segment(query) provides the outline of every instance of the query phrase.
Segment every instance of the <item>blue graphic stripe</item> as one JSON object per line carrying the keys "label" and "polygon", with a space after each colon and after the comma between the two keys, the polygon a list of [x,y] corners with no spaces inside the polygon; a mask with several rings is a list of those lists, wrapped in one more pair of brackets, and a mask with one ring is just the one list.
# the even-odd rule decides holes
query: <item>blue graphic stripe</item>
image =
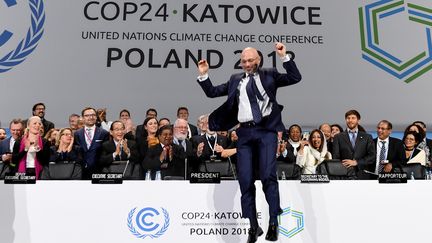
{"label": "blue graphic stripe", "polygon": [[397,14],[397,13],[405,11],[405,7],[401,7],[401,8],[390,11],[386,13],[380,14],[379,17],[380,19],[391,16],[392,15]]}
{"label": "blue graphic stripe", "polygon": [[305,227],[304,226],[304,219],[302,214],[293,212],[292,216],[293,214],[293,216],[298,218],[298,226],[301,228]]}
{"label": "blue graphic stripe", "polygon": [[361,56],[366,60],[380,68],[394,76],[400,79],[402,79],[404,78],[415,71],[421,67],[426,65],[429,64],[432,60],[432,59],[430,56],[426,59],[416,65],[404,72],[400,74],[399,74],[381,63],[382,62],[378,62],[368,56],[364,54]]}
{"label": "blue graphic stripe", "polygon": [[430,28],[426,28],[427,40],[428,45],[429,57],[432,55],[432,39],[431,32]]}
{"label": "blue graphic stripe", "polygon": [[0,47],[4,45],[13,35],[13,33],[7,30],[4,30],[0,35]]}
{"label": "blue graphic stripe", "polygon": [[7,6],[10,7],[16,5],[16,0],[4,0]]}
{"label": "blue graphic stripe", "polygon": [[370,4],[365,7],[366,11],[366,25],[368,36],[368,45],[370,48],[383,55],[394,62],[401,65],[402,61],[401,60],[397,58],[378,47],[373,44],[372,37],[371,18],[370,14],[371,8],[373,8],[392,1],[393,0],[383,0],[378,2]]}
{"label": "blue graphic stripe", "polygon": [[432,20],[432,16],[424,13],[413,10],[408,10],[408,13],[419,17],[426,18],[430,20]]}

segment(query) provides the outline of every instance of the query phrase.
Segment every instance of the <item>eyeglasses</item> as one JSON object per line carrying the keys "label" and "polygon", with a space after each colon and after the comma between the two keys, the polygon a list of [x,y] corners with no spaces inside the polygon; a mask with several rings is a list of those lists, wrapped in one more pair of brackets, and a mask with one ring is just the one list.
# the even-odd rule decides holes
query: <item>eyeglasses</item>
{"label": "eyeglasses", "polygon": [[177,126],[174,128],[183,129],[185,130],[189,128],[186,126]]}

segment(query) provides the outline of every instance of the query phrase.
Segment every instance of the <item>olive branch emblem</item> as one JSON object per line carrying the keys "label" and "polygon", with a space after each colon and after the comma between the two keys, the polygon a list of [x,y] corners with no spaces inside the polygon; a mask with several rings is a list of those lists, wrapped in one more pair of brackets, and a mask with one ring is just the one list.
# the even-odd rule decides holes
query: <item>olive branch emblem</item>
{"label": "olive branch emblem", "polygon": [[24,61],[28,55],[32,53],[35,49],[44,32],[45,14],[43,0],[29,0],[29,4],[31,12],[31,25],[28,30],[26,36],[18,45],[15,49],[10,52],[0,59],[0,73],[6,72]]}
{"label": "olive branch emblem", "polygon": [[162,209],[164,217],[164,224],[162,228],[157,232],[154,234],[142,234],[138,231],[135,228],[132,223],[133,217],[136,210],[136,207],[129,212],[127,220],[127,225],[131,233],[138,238],[144,239],[147,237],[153,238],[157,238],[163,235],[167,230],[169,226],[170,222],[168,211],[163,208]]}

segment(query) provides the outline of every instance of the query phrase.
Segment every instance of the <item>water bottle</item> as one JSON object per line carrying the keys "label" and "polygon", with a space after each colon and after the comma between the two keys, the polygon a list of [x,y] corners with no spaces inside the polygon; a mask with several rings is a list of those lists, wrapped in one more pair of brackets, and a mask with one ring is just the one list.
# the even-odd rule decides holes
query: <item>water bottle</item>
{"label": "water bottle", "polygon": [[286,176],[285,171],[282,171],[281,176],[281,180],[286,180]]}
{"label": "water bottle", "polygon": [[412,170],[410,178],[411,180],[415,180],[414,172]]}
{"label": "water bottle", "polygon": [[148,181],[152,180],[151,179],[151,171],[149,170],[148,169],[145,176],[145,180]]}
{"label": "water bottle", "polygon": [[160,171],[156,171],[155,180],[161,180],[161,172]]}

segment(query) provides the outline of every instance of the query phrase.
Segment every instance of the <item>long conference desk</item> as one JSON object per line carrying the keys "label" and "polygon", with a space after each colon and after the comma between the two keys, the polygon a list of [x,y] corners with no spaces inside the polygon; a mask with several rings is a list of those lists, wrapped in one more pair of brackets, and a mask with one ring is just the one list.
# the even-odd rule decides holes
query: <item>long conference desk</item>
{"label": "long conference desk", "polygon": [[[228,243],[245,242],[247,238],[248,220],[241,218],[240,192],[237,181],[223,181],[219,184],[191,184],[186,181],[126,181],[118,185],[95,185],[88,181],[39,181],[34,185],[7,185],[0,181],[0,243],[119,243],[160,242],[168,243],[189,242],[224,242]],[[280,181],[281,205],[284,211],[280,218],[280,231],[279,242],[335,243],[358,242],[425,242],[430,239],[432,212],[432,181],[415,180],[404,184],[379,184],[375,181],[333,181],[323,184],[310,184],[297,181]],[[256,181],[258,217],[261,225],[266,231],[268,219],[267,207],[260,183]],[[257,242],[266,242],[263,235]]]}

